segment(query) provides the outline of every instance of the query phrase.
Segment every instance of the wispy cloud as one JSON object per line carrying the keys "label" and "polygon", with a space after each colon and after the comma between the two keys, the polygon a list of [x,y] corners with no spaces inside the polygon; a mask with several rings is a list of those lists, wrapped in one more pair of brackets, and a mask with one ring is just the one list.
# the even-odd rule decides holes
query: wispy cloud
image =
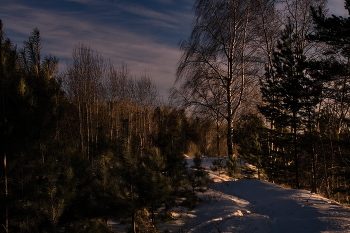
{"label": "wispy cloud", "polygon": [[162,4],[172,4],[175,2],[172,0],[155,0],[158,2]]}
{"label": "wispy cloud", "polygon": [[[136,75],[140,75],[146,72],[154,81],[159,88],[162,95],[166,96],[167,91],[173,84],[176,65],[179,58],[180,54],[176,45],[166,45],[161,43],[152,35],[143,35],[118,25],[108,24],[102,24],[94,19],[78,12],[72,14],[71,12],[66,13],[43,9],[37,9],[26,5],[8,4],[6,7],[7,14],[0,10],[0,17],[4,22],[4,28],[5,32],[9,31],[8,36],[21,46],[23,41],[27,39],[33,28],[37,27],[41,32],[42,39],[43,53],[47,54],[51,54],[60,58],[61,62],[61,68],[65,66],[66,61],[69,62],[73,48],[77,44],[82,42],[89,45],[93,49],[100,53],[107,61],[109,58],[112,63],[118,66],[123,62],[127,63],[132,73]],[[141,14],[153,19],[158,19],[166,16],[161,13],[151,16],[152,12],[144,8]],[[170,17],[166,17],[168,22],[172,22],[175,20]]]}
{"label": "wispy cloud", "polygon": [[[66,0],[59,3],[50,0],[50,4],[35,5],[26,0],[3,1],[0,10],[0,18],[4,23],[4,31],[20,48],[24,40],[28,38],[33,28],[39,28],[42,36],[43,54],[51,54],[60,58],[60,63],[62,68],[70,61],[72,50],[79,43],[85,43],[98,52],[107,60],[118,66],[123,62],[127,63],[133,75],[141,75],[146,74],[151,77],[160,89],[160,93],[167,97],[166,90],[173,85],[176,65],[181,56],[176,43],[181,39],[185,39],[190,33],[190,27],[193,17],[191,10],[194,0],[148,0],[146,5],[142,1],[112,0]],[[330,13],[341,15],[346,14],[343,1],[337,0],[329,0]],[[61,8],[61,3],[69,4]],[[69,8],[73,4],[76,8]],[[164,6],[160,10],[160,5]]]}
{"label": "wispy cloud", "polygon": [[93,2],[95,0],[67,0],[65,1],[76,2],[84,4],[88,4]]}
{"label": "wispy cloud", "polygon": [[120,1],[118,0],[64,0],[70,2],[75,2],[83,4],[97,4],[101,5],[99,4],[114,3]]}
{"label": "wispy cloud", "polygon": [[[150,9],[138,4],[132,4],[128,3],[126,4],[124,3],[119,5],[124,11],[142,17],[150,22],[152,21],[154,22],[164,22],[164,25],[168,25],[175,24],[179,23],[179,18],[171,12],[164,13],[153,10]],[[160,25],[157,23],[156,26]]]}

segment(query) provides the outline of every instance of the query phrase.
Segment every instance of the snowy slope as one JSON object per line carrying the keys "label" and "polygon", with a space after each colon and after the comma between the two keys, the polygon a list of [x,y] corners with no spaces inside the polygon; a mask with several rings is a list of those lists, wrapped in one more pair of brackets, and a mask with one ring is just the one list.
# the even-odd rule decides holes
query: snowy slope
{"label": "snowy slope", "polygon": [[[269,229],[258,229],[249,232],[277,232],[289,233],[334,232],[350,232],[350,209],[342,206],[337,203],[315,194],[311,194],[309,191],[288,189],[267,182],[255,180],[242,180],[238,181],[232,181],[221,183],[215,183],[212,188],[226,194],[240,198],[248,202],[252,205],[252,213],[266,217]],[[249,220],[250,216],[248,214],[245,219]]]}
{"label": "snowy slope", "polygon": [[[203,200],[194,210],[180,216],[177,224],[181,223],[181,232],[240,232],[263,233],[267,232],[276,233],[294,233],[339,232],[350,232],[350,209],[340,205],[337,203],[305,190],[296,190],[283,188],[277,185],[262,181],[256,180],[251,180],[229,181],[227,177],[223,177],[213,184],[208,192],[200,195]],[[209,167],[210,161],[204,160],[203,166]],[[215,172],[212,176],[216,176]]]}

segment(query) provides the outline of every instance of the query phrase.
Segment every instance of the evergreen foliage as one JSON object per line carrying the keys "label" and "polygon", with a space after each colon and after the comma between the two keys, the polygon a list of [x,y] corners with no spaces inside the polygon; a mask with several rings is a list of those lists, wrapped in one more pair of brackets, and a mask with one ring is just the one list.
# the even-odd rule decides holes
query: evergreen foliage
{"label": "evergreen foliage", "polygon": [[[302,44],[305,38],[300,38],[298,34],[294,33],[294,29],[292,24],[288,24],[282,34],[275,53],[273,57],[273,65],[272,69],[268,69],[264,78],[261,82],[262,86],[262,94],[265,104],[260,106],[260,110],[270,121],[273,126],[274,130],[283,135],[287,139],[286,143],[292,146],[288,150],[284,150],[284,156],[289,157],[293,159],[295,187],[299,188],[300,166],[300,154],[298,142],[299,131],[305,127],[306,116],[311,113],[318,103],[321,92],[321,88],[319,80],[313,78],[312,73],[308,72],[308,65]],[[282,131],[282,129],[288,129],[288,131]]]}
{"label": "evergreen foliage", "polygon": [[262,167],[267,168],[272,161],[263,153],[264,149],[264,144],[265,126],[262,117],[258,115],[250,114],[242,116],[236,130],[238,137],[237,143],[239,147],[238,152],[242,159],[246,162],[255,166],[256,166],[258,179],[260,179],[261,175],[264,171],[261,171]]}
{"label": "evergreen foliage", "polygon": [[[342,201],[348,202],[347,194],[349,193],[348,179],[349,167],[347,163],[349,150],[347,133],[348,129],[348,75],[348,26],[349,19],[336,16],[327,17],[323,12],[322,8],[313,8],[312,13],[314,21],[314,31],[306,37],[311,42],[321,44],[322,55],[308,58],[303,46],[298,46],[306,42],[306,38],[297,37],[301,35],[294,32],[293,27],[288,24],[285,29],[274,53],[272,67],[267,67],[265,75],[261,80],[261,91],[264,103],[258,107],[268,122],[267,127],[260,131],[256,127],[255,129],[260,139],[261,151],[264,158],[268,158],[269,163],[262,163],[263,168],[271,181],[309,189],[313,192],[321,193],[327,197]],[[243,137],[240,141],[240,153],[244,156],[251,146],[251,142],[245,145]],[[241,131],[245,138],[250,135],[245,135],[246,131],[251,126],[245,125],[243,118]],[[293,184],[293,177],[298,177],[298,181]],[[348,9],[349,1],[345,1],[345,5]]]}
{"label": "evergreen foliage", "polygon": [[210,166],[210,169],[213,171],[217,171],[219,176],[221,175],[221,172],[223,172],[225,167],[223,160],[223,158],[218,158],[212,161],[212,166]]}
{"label": "evergreen foliage", "polygon": [[189,181],[192,188],[192,195],[195,196],[195,192],[196,190],[203,191],[203,189],[207,187],[207,186],[210,182],[210,180],[208,176],[208,173],[202,165],[202,161],[201,157],[197,154],[196,155],[193,159],[194,166],[193,164],[190,169],[188,174],[189,178]]}

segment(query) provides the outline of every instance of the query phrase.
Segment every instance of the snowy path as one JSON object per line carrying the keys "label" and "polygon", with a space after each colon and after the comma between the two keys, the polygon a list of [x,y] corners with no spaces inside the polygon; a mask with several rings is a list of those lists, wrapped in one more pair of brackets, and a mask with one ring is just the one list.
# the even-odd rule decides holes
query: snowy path
{"label": "snowy path", "polygon": [[200,196],[203,200],[203,202],[197,206],[194,210],[190,212],[193,218],[182,227],[183,232],[231,232],[256,232],[257,228],[263,232],[269,232],[268,219],[266,216],[255,214],[253,207],[250,203],[242,199],[237,198],[233,196],[225,194],[219,191],[214,190],[210,190]]}
{"label": "snowy path", "polygon": [[320,196],[304,190],[299,190],[287,189],[267,182],[255,180],[243,180],[239,181],[232,181],[221,183],[214,183],[212,188],[218,190],[226,194],[241,198],[253,205],[254,213],[261,216],[265,216],[268,220],[269,230],[257,229],[253,232],[295,233],[330,232],[350,232],[350,209],[344,207],[334,202]]}
{"label": "snowy path", "polygon": [[255,180],[244,180],[240,181],[230,181],[219,183],[213,183],[212,189],[199,196],[204,200],[194,210],[189,212],[181,228],[182,232],[228,232],[251,233],[307,233],[326,232],[330,233],[343,232],[350,232],[350,209],[344,207],[334,202],[317,195],[304,190],[298,190],[286,189],[276,185],[267,182]]}
{"label": "snowy path", "polygon": [[[299,190],[287,189],[271,183],[257,180],[251,180],[229,181],[229,179],[223,178],[218,182],[213,183],[210,190],[199,196],[204,200],[192,211],[188,212],[186,219],[184,219],[180,232],[228,232],[251,233],[307,233],[326,232],[331,233],[346,232],[350,232],[350,209],[336,203],[320,196],[304,190]],[[209,161],[205,161],[206,168],[210,164]],[[212,177],[216,178],[215,174],[210,171]]]}

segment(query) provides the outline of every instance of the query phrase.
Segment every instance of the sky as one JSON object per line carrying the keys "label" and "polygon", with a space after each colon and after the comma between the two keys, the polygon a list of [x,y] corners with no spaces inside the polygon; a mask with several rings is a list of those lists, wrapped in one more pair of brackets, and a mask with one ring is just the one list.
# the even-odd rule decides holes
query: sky
{"label": "sky", "polygon": [[[195,0],[0,0],[0,17],[4,25],[3,29],[7,37],[9,37],[18,48],[22,48],[23,41],[27,40],[34,28],[38,28],[41,34],[42,42],[42,54],[55,56],[59,58],[61,71],[71,60],[73,48],[79,43],[83,43],[99,53],[106,61],[110,61],[115,67],[119,67],[123,62],[127,65],[132,75],[138,77],[145,74],[153,80],[164,99],[168,97],[168,90],[173,86],[175,79],[176,66],[181,56],[179,49],[179,41],[188,38],[194,18],[192,8]],[[330,13],[338,15],[345,15],[344,0],[329,0]]]}

